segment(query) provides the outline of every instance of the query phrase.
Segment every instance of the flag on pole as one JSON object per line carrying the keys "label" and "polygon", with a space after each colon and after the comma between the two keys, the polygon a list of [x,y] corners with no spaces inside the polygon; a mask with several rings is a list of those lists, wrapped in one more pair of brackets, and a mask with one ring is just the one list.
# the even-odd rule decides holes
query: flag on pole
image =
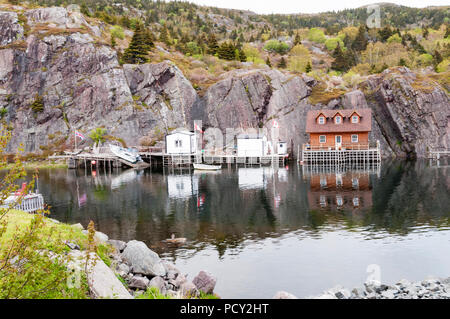
{"label": "flag on pole", "polygon": [[203,132],[197,123],[194,123],[194,130],[199,131],[200,133],[204,133]]}
{"label": "flag on pole", "polygon": [[279,128],[279,125],[277,121],[275,119],[273,122],[273,127],[275,128]]}
{"label": "flag on pole", "polygon": [[75,136],[76,136],[82,139],[83,141],[85,138],[85,136],[79,132],[77,131],[75,131]]}

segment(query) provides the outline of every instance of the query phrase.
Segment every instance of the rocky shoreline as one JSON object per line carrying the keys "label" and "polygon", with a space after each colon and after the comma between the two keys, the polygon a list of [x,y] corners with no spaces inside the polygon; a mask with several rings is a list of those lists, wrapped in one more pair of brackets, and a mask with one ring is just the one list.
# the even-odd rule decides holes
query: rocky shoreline
{"label": "rocky shoreline", "polygon": [[[108,255],[112,263],[108,266],[98,257],[93,271],[88,274],[88,281],[93,283],[97,286],[92,288],[97,298],[108,298],[112,297],[125,298],[136,298],[143,294],[152,287],[157,288],[160,294],[173,298],[199,298],[202,294],[213,295],[218,298],[218,294],[214,294],[214,290],[217,280],[215,276],[206,271],[202,270],[190,281],[187,274],[184,274],[172,264],[166,261],[161,260],[157,253],[148,248],[144,242],[135,240],[127,242],[111,239],[104,233],[96,231],[93,239],[99,244],[106,244],[112,247],[113,251]],[[67,246],[72,250],[72,255],[80,256],[80,249],[77,245],[67,242]],[[79,229],[86,234],[89,232],[80,224],[75,224],[71,226]],[[116,289],[119,282],[127,290],[127,294],[122,288]],[[95,272],[95,267],[99,262],[99,271]],[[59,223],[57,220],[51,219],[54,222]],[[118,276],[123,279],[119,280]]]}
{"label": "rocky shoreline", "polygon": [[[326,291],[320,295],[308,297],[307,299],[450,299],[450,277],[446,278],[433,278],[422,280],[424,281],[413,282],[403,279],[392,285],[389,285],[377,283],[364,283],[364,288],[355,288],[351,290],[345,288],[341,286],[337,286]],[[274,297],[276,299],[297,299],[297,297],[289,293],[280,290]]]}

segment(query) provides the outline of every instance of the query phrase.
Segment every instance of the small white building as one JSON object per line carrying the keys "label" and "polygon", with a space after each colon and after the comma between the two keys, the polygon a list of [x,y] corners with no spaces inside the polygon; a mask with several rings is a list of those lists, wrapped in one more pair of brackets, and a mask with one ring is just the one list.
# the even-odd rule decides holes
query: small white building
{"label": "small white building", "polygon": [[285,142],[278,142],[278,144],[277,151],[278,155],[286,155],[288,153],[287,150],[287,143]]}
{"label": "small white building", "polygon": [[268,151],[268,144],[267,139],[264,135],[255,133],[253,134],[244,134],[246,133],[237,135],[237,156],[246,157],[252,157],[263,156],[267,155]]}
{"label": "small white building", "polygon": [[166,154],[195,154],[197,151],[197,144],[196,137],[195,133],[185,130],[181,131],[174,131],[173,133],[166,135],[165,141],[166,147]]}

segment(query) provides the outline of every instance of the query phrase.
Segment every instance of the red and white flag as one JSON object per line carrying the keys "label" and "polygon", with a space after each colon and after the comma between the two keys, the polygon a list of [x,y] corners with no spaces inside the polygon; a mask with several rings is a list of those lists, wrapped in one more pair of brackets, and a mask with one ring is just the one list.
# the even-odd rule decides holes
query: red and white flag
{"label": "red and white flag", "polygon": [[277,121],[275,119],[273,122],[273,127],[275,128],[279,128],[279,125]]}
{"label": "red and white flag", "polygon": [[79,132],[77,131],[75,131],[75,136],[81,138],[83,141],[85,138],[85,136]]}
{"label": "red and white flag", "polygon": [[203,133],[203,132],[197,123],[194,123],[194,130],[198,131],[202,133]]}

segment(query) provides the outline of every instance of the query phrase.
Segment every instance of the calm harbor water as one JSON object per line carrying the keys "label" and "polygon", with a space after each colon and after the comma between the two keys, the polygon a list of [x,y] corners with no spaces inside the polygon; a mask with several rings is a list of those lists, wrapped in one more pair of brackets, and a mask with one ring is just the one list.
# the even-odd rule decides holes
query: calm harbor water
{"label": "calm harbor water", "polygon": [[[423,280],[429,275],[450,277],[450,179],[448,163],[441,162],[440,167],[424,162],[394,162],[383,162],[380,167],[346,169],[342,168],[324,169],[298,166],[294,164],[284,167],[226,167],[220,172],[200,173],[187,170],[141,170],[91,171],[57,169],[41,170],[38,186],[46,201],[51,207],[52,217],[66,223],[82,223],[85,228],[91,219],[95,222],[96,228],[112,238],[126,241],[135,239],[144,241],[163,258],[171,261],[192,279],[200,270],[208,270],[218,277],[216,292],[224,298],[270,298],[279,290],[285,290],[301,297],[315,295],[338,284],[351,288],[363,285],[373,264],[378,265],[382,282],[394,282],[400,279]],[[173,234],[179,237],[187,237],[187,243],[180,247],[168,245],[163,241]]]}

